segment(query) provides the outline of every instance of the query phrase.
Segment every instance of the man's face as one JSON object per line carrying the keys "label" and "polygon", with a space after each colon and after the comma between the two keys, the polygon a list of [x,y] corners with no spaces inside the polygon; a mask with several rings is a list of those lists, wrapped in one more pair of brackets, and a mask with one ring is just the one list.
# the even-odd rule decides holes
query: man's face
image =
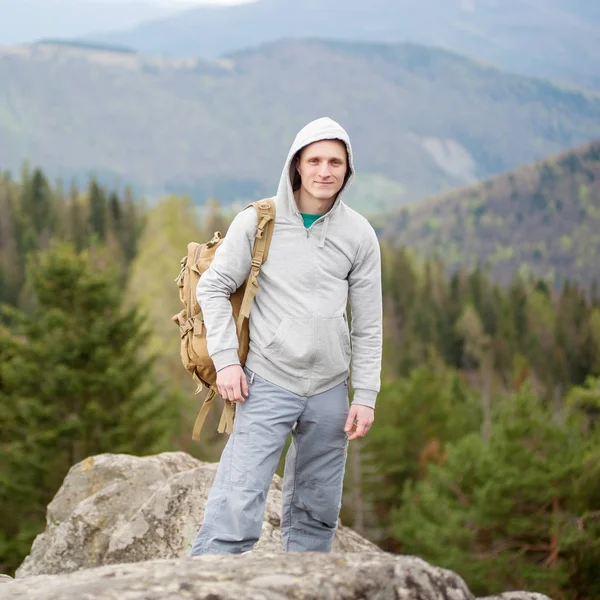
{"label": "man's face", "polygon": [[323,140],[309,145],[303,149],[296,166],[298,172],[301,178],[302,186],[312,197],[321,200],[329,200],[339,192],[343,185],[348,167],[347,162],[347,154],[345,144],[338,140]]}

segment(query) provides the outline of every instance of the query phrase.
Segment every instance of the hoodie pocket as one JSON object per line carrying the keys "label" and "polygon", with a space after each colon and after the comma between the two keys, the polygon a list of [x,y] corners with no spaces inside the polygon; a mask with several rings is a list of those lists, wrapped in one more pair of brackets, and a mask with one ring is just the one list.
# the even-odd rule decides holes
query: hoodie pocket
{"label": "hoodie pocket", "polygon": [[333,378],[348,370],[350,361],[350,344],[348,328],[344,317],[324,318],[307,318],[297,319],[283,318],[273,337],[263,349],[264,356],[282,370],[293,376],[303,369],[311,369],[313,373],[321,378]]}
{"label": "hoodie pocket", "polygon": [[313,329],[311,319],[296,319],[284,318],[280,323],[273,337],[264,348],[263,352],[266,358],[283,370],[293,375],[297,373],[298,369],[306,368],[310,362],[313,351]]}

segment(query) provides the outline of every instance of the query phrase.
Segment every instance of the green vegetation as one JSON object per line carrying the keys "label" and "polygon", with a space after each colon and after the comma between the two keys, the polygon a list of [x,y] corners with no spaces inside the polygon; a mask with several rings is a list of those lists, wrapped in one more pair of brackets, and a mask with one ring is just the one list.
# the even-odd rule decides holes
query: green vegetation
{"label": "green vegetation", "polygon": [[600,555],[600,489],[597,482],[600,467],[598,418],[600,402],[600,298],[595,285],[588,292],[569,282],[555,293],[544,282],[515,275],[507,287],[498,286],[482,269],[460,269],[448,278],[445,265],[436,259],[415,259],[410,251],[384,246],[384,383],[378,402],[376,425],[358,448],[360,461],[351,459],[343,519],[390,551],[414,554],[459,572],[479,596],[512,589],[536,590],[558,599],[594,598],[598,593],[595,567]]}
{"label": "green vegetation", "polygon": [[32,47],[0,50],[0,138],[9,140],[0,147],[0,163],[16,171],[24,158],[43,163],[48,174],[78,176],[94,168],[105,184],[128,182],[154,199],[167,193],[190,194],[197,204],[214,195],[225,204],[274,193],[279,169],[297,130],[315,117],[328,115],[346,126],[352,138],[360,177],[350,202],[368,214],[384,207],[399,206],[536,160],[600,136],[600,95],[504,72],[443,50],[405,44],[393,45],[289,40],[232,55],[221,61],[162,59],[124,53],[76,52],[57,46],[48,49]]}
{"label": "green vegetation", "polygon": [[393,537],[399,541],[402,551],[423,556],[447,568],[459,570],[475,594],[484,594],[491,590],[512,589],[544,590],[551,598],[596,598],[600,593],[597,566],[600,559],[600,521],[597,509],[600,498],[600,439],[598,430],[586,431],[577,412],[568,412],[560,421],[527,387],[503,400],[488,441],[473,432],[448,446],[444,461],[440,464],[432,464],[427,477],[415,484],[406,484],[399,507],[392,512]]}
{"label": "green vegetation", "polygon": [[19,183],[13,181],[9,175],[0,173],[0,302],[26,305],[25,273],[27,258],[31,253],[47,249],[51,240],[56,239],[72,243],[77,251],[104,245],[118,266],[120,281],[125,282],[130,264],[137,252],[137,245],[144,223],[143,207],[136,203],[130,191],[126,190],[122,196],[99,185],[95,178],[91,178],[86,189],[80,189],[73,184],[67,191],[60,181],[53,187],[45,174],[38,168],[32,169],[27,164],[21,170]]}
{"label": "green vegetation", "polygon": [[48,251],[29,255],[28,285],[32,307],[28,314],[14,309],[4,309],[0,340],[0,445],[3,451],[0,466],[0,509],[4,517],[0,529],[0,571],[12,570],[16,568],[45,524],[45,510],[71,466],[89,456],[105,452],[144,454],[169,450],[178,426],[178,410],[167,393],[156,385],[152,372],[152,362],[140,352],[148,337],[144,317],[137,308],[123,310],[123,296],[118,276],[104,265],[111,258],[96,250],[77,254],[71,246],[52,245]]}
{"label": "green vegetation", "polygon": [[[510,587],[544,592],[558,600],[578,600],[598,596],[597,565],[600,558],[600,466],[598,416],[600,412],[600,292],[595,282],[586,287],[565,280],[558,290],[540,278],[515,272],[503,287],[483,268],[456,267],[449,276],[446,263],[436,258],[417,257],[411,249],[382,244],[384,304],[384,372],[375,425],[365,440],[351,445],[342,520],[388,550],[414,554],[459,572],[478,595],[498,593]],[[0,268],[4,306],[0,323],[0,506],[0,571],[11,571],[22,561],[34,536],[44,528],[44,510],[71,465],[86,456],[103,451],[141,453],[183,449],[203,459],[216,460],[226,438],[215,433],[219,410],[212,414],[201,446],[190,444],[191,427],[200,399],[179,361],[179,334],[170,317],[181,308],[174,280],[188,241],[208,239],[216,229],[225,233],[231,218],[214,199],[199,213],[188,198],[167,197],[148,210],[90,180],[85,190],[50,185],[43,171],[24,168],[19,182],[5,176],[0,183]],[[468,201],[474,229],[487,217],[500,218],[488,205],[495,198],[493,185],[482,184]],[[429,226],[439,233],[445,230],[445,212],[434,208]],[[558,198],[547,194],[541,223],[558,203]],[[548,252],[549,242],[531,239],[531,251]],[[511,257],[507,245],[496,245],[498,260]],[[562,185],[552,171],[540,168],[535,172]],[[408,225],[419,217],[403,211],[401,221]],[[588,180],[590,202],[595,198],[594,184]],[[561,211],[571,211],[564,196]]]}
{"label": "green vegetation", "polygon": [[600,143],[593,142],[544,161],[503,174],[481,183],[432,198],[408,211],[391,213],[378,218],[383,237],[391,242],[412,247],[422,254],[443,256],[449,267],[453,269],[463,265],[490,264],[493,276],[507,283],[516,271],[532,273],[559,286],[568,278],[589,284],[600,277]]}
{"label": "green vegetation", "polygon": [[0,528],[0,572],[16,568],[45,524],[45,510],[71,466],[85,457],[104,452],[151,453],[169,449],[178,430],[178,409],[168,388],[159,386],[153,372],[153,357],[142,352],[150,336],[145,317],[136,306],[124,306],[123,286],[142,226],[141,210],[129,195],[123,199],[101,187],[92,179],[87,190],[52,188],[41,171],[24,169],[19,184],[6,177],[0,179],[0,302],[4,302],[0,314],[0,510],[4,516]]}

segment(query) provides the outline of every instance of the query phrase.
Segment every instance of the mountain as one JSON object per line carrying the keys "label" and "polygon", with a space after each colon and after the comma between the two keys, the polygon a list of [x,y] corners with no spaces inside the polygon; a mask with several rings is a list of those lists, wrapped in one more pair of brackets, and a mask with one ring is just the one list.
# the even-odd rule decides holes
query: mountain
{"label": "mountain", "polygon": [[270,44],[215,60],[161,59],[124,52],[45,44],[0,50],[0,167],[17,170],[24,159],[43,166],[45,171],[70,177],[94,170],[103,183],[128,182],[151,195],[173,192],[190,192],[198,203],[213,194],[228,202],[273,193],[285,155],[297,130],[313,118],[328,115],[345,125],[353,139],[359,176],[349,201],[366,213],[403,204],[525,164],[600,136],[600,95],[500,71],[446,51],[413,45],[361,44],[312,40]]}
{"label": "mountain", "polygon": [[558,283],[567,278],[586,283],[596,280],[600,282],[600,141],[598,140],[539,162],[423,202],[412,210],[405,209],[394,214],[386,215],[381,232],[383,238],[414,248],[420,253],[430,255],[437,252],[451,267],[479,262],[489,264],[493,273],[499,280],[507,282],[515,272],[531,273]]}
{"label": "mountain", "polygon": [[42,38],[59,38],[82,37],[94,31],[102,30],[106,31],[131,28],[145,21],[165,17],[187,6],[180,3],[154,0],[115,0],[109,1],[91,0],[0,0],[0,45],[9,45],[32,42]]}
{"label": "mountain", "polygon": [[385,43],[408,42],[443,47],[513,71],[600,89],[600,4],[591,0],[418,0],[301,0],[260,0],[251,4],[229,7],[198,7],[164,18],[151,20],[127,31],[106,35],[98,32],[93,39],[133,47],[144,53],[177,56],[214,57],[248,47],[287,38],[321,38]]}

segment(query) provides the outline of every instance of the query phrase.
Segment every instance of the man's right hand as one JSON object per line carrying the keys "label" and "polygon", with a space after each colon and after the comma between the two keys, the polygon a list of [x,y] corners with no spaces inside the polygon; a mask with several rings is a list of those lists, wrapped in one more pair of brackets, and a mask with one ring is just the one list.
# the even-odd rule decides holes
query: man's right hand
{"label": "man's right hand", "polygon": [[223,399],[236,402],[244,402],[248,394],[248,386],[245,373],[243,369],[240,365],[231,365],[220,370],[217,374],[217,387]]}

